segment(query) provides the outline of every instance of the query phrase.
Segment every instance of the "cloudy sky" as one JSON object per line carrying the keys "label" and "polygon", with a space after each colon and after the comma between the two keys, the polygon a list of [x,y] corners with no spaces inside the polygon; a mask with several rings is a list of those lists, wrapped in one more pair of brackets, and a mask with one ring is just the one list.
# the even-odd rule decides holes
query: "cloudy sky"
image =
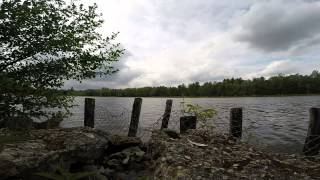
{"label": "cloudy sky", "polygon": [[183,0],[81,0],[86,4],[97,3],[105,21],[102,31],[104,35],[109,35],[113,32],[120,32],[117,40],[126,49],[126,53],[116,65],[121,70],[109,78],[87,80],[81,83],[70,81],[66,82],[66,88],[73,87],[77,89],[99,88],[103,87],[116,88],[136,87],[165,85],[170,86],[197,81],[203,82],[208,81],[218,81],[224,78],[236,77],[249,78],[260,76],[270,76],[282,73],[288,74],[295,73],[308,74],[315,69],[320,70],[320,1],[312,0]]}

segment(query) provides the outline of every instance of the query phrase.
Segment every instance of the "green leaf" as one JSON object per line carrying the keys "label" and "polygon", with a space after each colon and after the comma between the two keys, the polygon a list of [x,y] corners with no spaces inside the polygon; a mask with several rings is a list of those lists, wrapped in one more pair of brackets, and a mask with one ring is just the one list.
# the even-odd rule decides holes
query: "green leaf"
{"label": "green leaf", "polygon": [[109,37],[104,37],[98,30],[101,26],[103,22],[102,16],[98,12],[97,5],[88,6],[75,4],[70,4],[69,1],[55,0],[2,0],[0,4],[0,28],[1,30],[0,41],[1,50],[0,55],[0,121],[13,119],[18,116],[25,119],[44,118],[50,118],[49,110],[53,108],[58,108],[63,112],[68,113],[68,109],[72,107],[72,100],[65,91],[59,91],[66,80],[76,80],[80,81],[89,78],[93,78],[97,76],[97,71],[103,72],[103,75],[112,75],[116,70],[112,63],[117,61],[123,55],[124,51],[120,44],[115,42],[118,33],[114,33]]}

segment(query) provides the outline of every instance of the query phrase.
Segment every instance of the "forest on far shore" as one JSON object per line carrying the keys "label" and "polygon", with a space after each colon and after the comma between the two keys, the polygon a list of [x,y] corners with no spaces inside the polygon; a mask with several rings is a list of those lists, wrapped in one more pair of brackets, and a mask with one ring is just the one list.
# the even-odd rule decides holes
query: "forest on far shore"
{"label": "forest on far shore", "polygon": [[127,97],[177,97],[181,96],[200,97],[210,97],[233,96],[257,96],[288,95],[311,94],[320,94],[320,72],[315,70],[309,75],[302,75],[298,74],[290,75],[286,75],[280,74],[267,79],[263,77],[255,78],[247,80],[243,80],[242,78],[237,78],[225,79],[220,82],[208,82],[202,83],[196,82],[187,85],[183,84],[176,87],[167,87],[163,86],[155,87],[130,88],[122,89],[115,89],[105,88],[99,89],[77,90],[70,89],[66,91],[73,96],[104,96]]}

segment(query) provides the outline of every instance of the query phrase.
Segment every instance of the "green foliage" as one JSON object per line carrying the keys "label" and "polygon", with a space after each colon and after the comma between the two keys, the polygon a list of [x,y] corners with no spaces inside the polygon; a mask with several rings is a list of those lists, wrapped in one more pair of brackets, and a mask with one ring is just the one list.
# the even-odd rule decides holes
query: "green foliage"
{"label": "green foliage", "polygon": [[67,111],[73,99],[67,96],[65,92],[56,90],[63,86],[65,81],[71,79],[80,81],[83,79],[109,75],[117,71],[112,65],[113,62],[117,61],[124,51],[119,44],[113,42],[118,34],[114,34],[109,37],[104,37],[96,30],[102,26],[103,21],[98,13],[96,4],[87,7],[81,4],[68,4],[63,0],[4,0],[0,2],[0,76],[0,121],[17,117],[33,118],[35,117],[48,116],[48,112],[43,109],[56,108],[60,108]]}
{"label": "green foliage", "polygon": [[185,108],[184,106],[183,112],[197,117],[197,124],[201,127],[199,128],[204,128],[208,127],[213,128],[213,126],[209,125],[208,120],[208,119],[213,118],[216,114],[216,110],[212,108],[206,109],[205,109],[197,104],[193,105],[194,104],[187,104]]}
{"label": "green foliage", "polygon": [[108,96],[131,97],[147,97],[174,96],[209,97],[232,96],[253,96],[276,95],[285,95],[308,94],[320,94],[320,74],[318,71],[314,71],[309,75],[301,75],[297,74],[285,76],[281,74],[267,79],[263,77],[244,80],[240,78],[236,79],[233,78],[229,79],[225,79],[221,82],[206,82],[201,85],[197,82],[186,85],[182,84],[177,87],[166,87],[162,86],[158,87],[129,88],[125,89],[111,89],[105,88],[97,90],[72,91],[72,95],[79,96]]}
{"label": "green foliage", "polygon": [[57,180],[76,180],[81,179],[83,178],[92,176],[98,174],[95,172],[84,172],[72,173],[65,169],[61,167],[58,167],[57,172],[57,173],[44,172],[38,173],[36,173],[34,174],[48,179]]}
{"label": "green foliage", "polygon": [[188,170],[182,169],[175,169],[174,172],[174,174],[172,178],[173,180],[186,179],[187,171]]}

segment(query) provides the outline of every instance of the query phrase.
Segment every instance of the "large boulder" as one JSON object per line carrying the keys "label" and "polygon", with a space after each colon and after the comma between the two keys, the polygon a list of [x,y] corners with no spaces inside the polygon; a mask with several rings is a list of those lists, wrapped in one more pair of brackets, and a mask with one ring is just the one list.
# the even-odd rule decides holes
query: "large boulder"
{"label": "large boulder", "polygon": [[[109,155],[109,152],[115,152],[120,151],[131,146],[140,146],[141,142],[139,138],[134,138],[114,136],[102,131],[84,127],[77,127],[79,128],[61,129],[33,130],[18,135],[23,137],[22,139],[14,138],[13,141],[5,142],[0,143],[0,179],[6,179],[10,178],[17,179],[21,178],[26,179],[34,179],[34,173],[53,171],[61,166],[71,168],[69,167],[77,168],[78,166],[91,165],[97,164],[97,160],[103,163],[104,157]],[[10,136],[10,132],[8,132],[4,135]]]}

